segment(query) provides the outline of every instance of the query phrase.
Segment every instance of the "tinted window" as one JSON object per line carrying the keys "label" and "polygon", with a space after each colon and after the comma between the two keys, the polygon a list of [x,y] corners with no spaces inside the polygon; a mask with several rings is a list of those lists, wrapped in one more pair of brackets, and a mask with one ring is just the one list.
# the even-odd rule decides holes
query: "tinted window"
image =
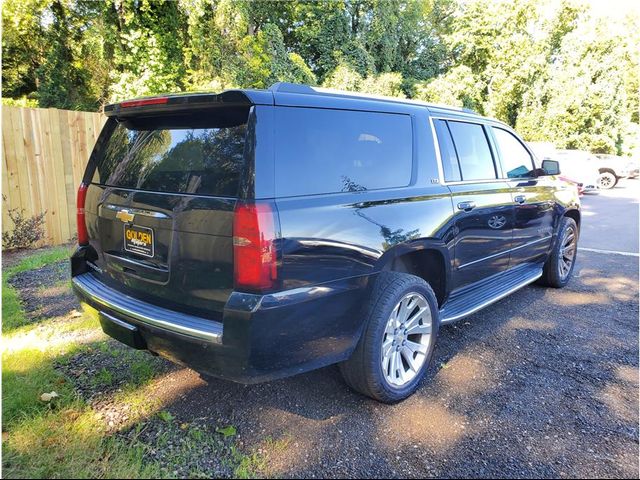
{"label": "tinted window", "polygon": [[448,124],[451,132],[458,156],[463,180],[476,180],[495,179],[496,175],[495,168],[489,145],[482,126],[477,124],[454,121],[449,121]]}
{"label": "tinted window", "polygon": [[508,131],[498,128],[492,127],[500,153],[503,168],[508,178],[526,178],[532,175],[533,164],[532,159],[530,154],[516,137]]}
{"label": "tinted window", "polygon": [[435,126],[442,162],[445,181],[461,181],[461,174],[455,149],[447,124],[444,120],[435,120],[434,124]]}
{"label": "tinted window", "polygon": [[244,165],[244,148],[246,132],[246,119],[249,112],[245,111],[223,112],[176,117],[133,119],[120,123],[113,123],[105,128],[112,129],[107,141],[98,149],[97,168],[93,181],[104,185],[160,192],[203,194],[223,196],[237,196],[240,173]]}
{"label": "tinted window", "polygon": [[322,109],[278,107],[276,111],[276,152],[275,156],[276,180],[276,192],[278,196],[308,195],[312,194],[370,190],[408,185],[411,179],[412,161],[412,132],[410,116],[403,115]]}

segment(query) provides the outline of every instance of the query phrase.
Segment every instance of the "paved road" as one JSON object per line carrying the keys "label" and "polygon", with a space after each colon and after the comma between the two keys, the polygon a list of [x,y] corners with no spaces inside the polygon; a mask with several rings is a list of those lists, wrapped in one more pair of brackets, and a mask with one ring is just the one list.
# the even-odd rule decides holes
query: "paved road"
{"label": "paved road", "polygon": [[587,194],[582,197],[583,217],[583,224],[581,230],[580,246],[587,248],[637,253],[639,252],[640,179],[632,180],[623,179],[613,190],[604,190],[594,195]]}
{"label": "paved road", "polygon": [[[530,286],[455,325],[442,328],[432,369],[416,395],[397,406],[384,406],[349,391],[334,366],[285,380],[252,386],[242,386],[215,380],[205,382],[189,369],[176,370],[158,383],[157,392],[170,400],[169,410],[182,422],[203,418],[215,424],[234,424],[246,449],[259,449],[269,457],[268,471],[274,475],[312,477],[451,477],[638,477],[638,257],[582,250],[579,255],[574,278],[566,289],[556,290]],[[630,186],[584,199],[582,248],[638,253],[638,181]],[[285,445],[272,441],[286,438]]]}

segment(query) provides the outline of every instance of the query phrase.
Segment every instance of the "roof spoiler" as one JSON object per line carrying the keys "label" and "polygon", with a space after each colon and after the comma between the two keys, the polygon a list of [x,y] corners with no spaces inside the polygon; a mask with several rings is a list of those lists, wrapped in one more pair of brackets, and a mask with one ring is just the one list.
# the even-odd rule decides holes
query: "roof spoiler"
{"label": "roof spoiler", "polygon": [[107,105],[104,108],[104,114],[109,117],[124,117],[134,115],[153,113],[181,111],[199,108],[210,108],[222,106],[249,106],[257,104],[273,105],[273,96],[268,92],[253,90],[228,90],[218,94],[210,93],[190,93],[145,97]]}

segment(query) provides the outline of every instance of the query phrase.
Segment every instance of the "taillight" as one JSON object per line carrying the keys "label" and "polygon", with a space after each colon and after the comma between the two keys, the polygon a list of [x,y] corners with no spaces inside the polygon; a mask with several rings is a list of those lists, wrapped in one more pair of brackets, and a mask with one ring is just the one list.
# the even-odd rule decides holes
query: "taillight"
{"label": "taillight", "polygon": [[78,189],[77,198],[77,227],[78,241],[79,245],[88,245],[89,241],[88,231],[87,231],[85,215],[85,206],[86,196],[88,185],[84,183],[81,183]]}
{"label": "taillight", "polygon": [[149,105],[166,104],[168,101],[168,97],[158,97],[146,99],[125,101],[120,103],[120,108],[126,108],[144,106]]}
{"label": "taillight", "polygon": [[258,202],[254,203],[244,202],[237,202],[234,213],[233,236],[234,268],[234,281],[236,289],[255,291],[263,291],[275,287],[278,274],[276,244],[276,213],[271,204]]}

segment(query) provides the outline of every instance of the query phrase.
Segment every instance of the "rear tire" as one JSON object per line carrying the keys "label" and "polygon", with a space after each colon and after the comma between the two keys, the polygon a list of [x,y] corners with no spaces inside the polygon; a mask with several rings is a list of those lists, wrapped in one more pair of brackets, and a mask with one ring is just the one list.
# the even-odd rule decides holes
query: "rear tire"
{"label": "rear tire", "polygon": [[543,274],[537,283],[554,288],[562,288],[567,285],[572,275],[576,260],[579,234],[576,222],[571,217],[564,217],[561,222],[556,243],[553,248],[549,257],[545,263],[543,270]]}
{"label": "rear tire", "polygon": [[405,273],[391,272],[381,272],[376,280],[369,302],[365,329],[359,342],[351,357],[340,365],[341,372],[347,384],[356,391],[384,403],[396,403],[413,394],[418,387],[430,364],[439,329],[439,312],[436,297],[429,284],[419,277]]}

